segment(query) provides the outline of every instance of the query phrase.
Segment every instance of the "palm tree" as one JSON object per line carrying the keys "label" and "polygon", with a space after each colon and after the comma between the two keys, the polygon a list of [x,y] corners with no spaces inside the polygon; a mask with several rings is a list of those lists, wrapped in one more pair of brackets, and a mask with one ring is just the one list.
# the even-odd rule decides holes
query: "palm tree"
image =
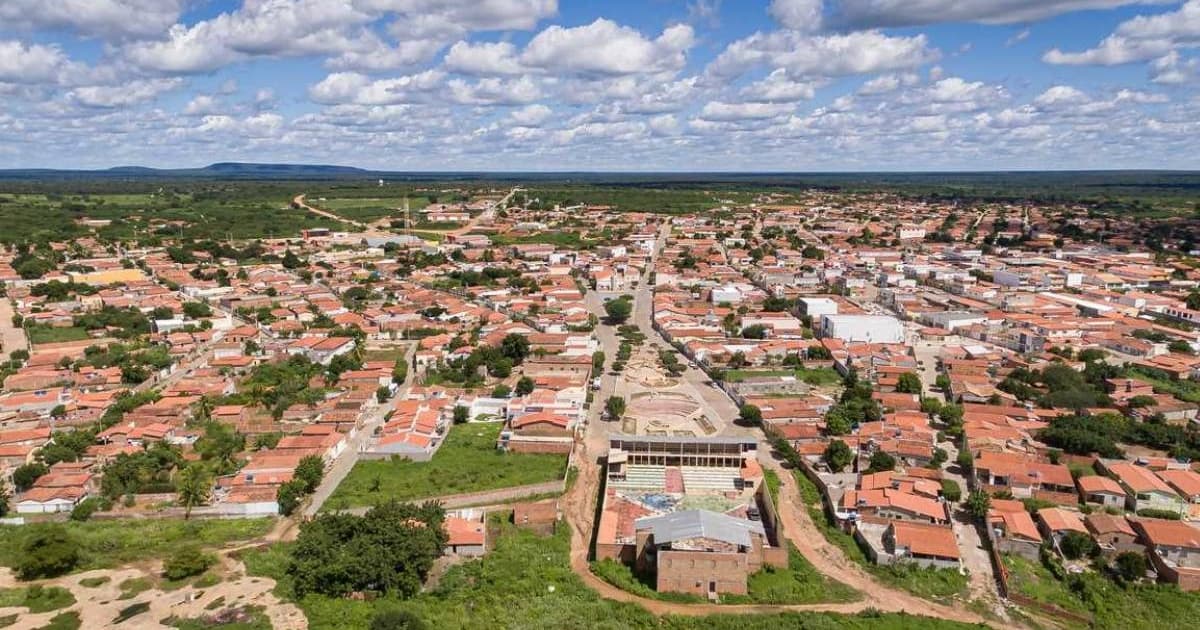
{"label": "palm tree", "polygon": [[185,507],[185,520],[189,519],[192,508],[207,503],[211,495],[212,481],[208,473],[201,465],[193,464],[183,469],[178,479],[177,488],[178,502]]}

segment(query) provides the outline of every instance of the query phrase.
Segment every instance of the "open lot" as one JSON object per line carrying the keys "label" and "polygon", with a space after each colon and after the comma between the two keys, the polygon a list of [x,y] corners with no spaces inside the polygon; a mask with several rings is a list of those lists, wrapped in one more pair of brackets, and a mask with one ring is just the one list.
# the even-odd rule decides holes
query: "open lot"
{"label": "open lot", "polygon": [[444,443],[429,462],[416,462],[405,459],[359,461],[325,505],[325,510],[373,505],[385,499],[409,500],[504,488],[551,481],[561,478],[565,473],[567,458],[561,455],[506,453],[498,451],[495,446],[501,427],[501,423],[470,423],[452,427]]}

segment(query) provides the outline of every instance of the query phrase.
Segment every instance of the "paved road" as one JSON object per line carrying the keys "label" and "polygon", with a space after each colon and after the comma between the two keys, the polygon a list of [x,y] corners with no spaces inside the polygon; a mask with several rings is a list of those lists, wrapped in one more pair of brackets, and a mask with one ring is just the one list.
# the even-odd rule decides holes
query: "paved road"
{"label": "paved road", "polygon": [[[415,379],[415,370],[409,369],[405,382],[398,389],[396,394],[388,401],[370,411],[363,426],[343,451],[326,470],[321,483],[312,495],[303,513],[310,517],[315,515],[341,482],[350,472],[358,460],[359,453],[367,447],[370,438],[378,426],[382,425],[388,413],[392,411],[397,401],[402,399]],[[418,344],[412,343],[405,355],[405,360],[411,362]]]}
{"label": "paved road", "polygon": [[4,298],[0,298],[0,350],[5,358],[16,350],[29,348],[28,341],[24,329],[13,325],[12,321],[15,311],[11,300]]}

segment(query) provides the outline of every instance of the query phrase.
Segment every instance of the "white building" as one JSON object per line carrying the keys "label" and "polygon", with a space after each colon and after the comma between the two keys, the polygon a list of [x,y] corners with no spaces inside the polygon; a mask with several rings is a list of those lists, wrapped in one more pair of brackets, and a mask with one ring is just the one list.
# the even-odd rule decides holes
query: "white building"
{"label": "white building", "polygon": [[902,323],[894,317],[883,315],[823,315],[821,319],[820,330],[822,336],[836,338],[848,342],[889,343],[901,343],[904,338],[904,329]]}
{"label": "white building", "polygon": [[814,297],[799,298],[802,313],[815,319],[825,315],[834,315],[838,313],[838,306],[836,302],[828,298]]}

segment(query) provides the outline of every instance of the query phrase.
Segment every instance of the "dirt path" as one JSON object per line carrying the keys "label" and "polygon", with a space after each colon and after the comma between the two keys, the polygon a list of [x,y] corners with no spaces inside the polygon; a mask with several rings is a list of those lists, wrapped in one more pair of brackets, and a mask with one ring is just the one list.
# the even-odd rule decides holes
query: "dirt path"
{"label": "dirt path", "polygon": [[594,575],[590,570],[588,556],[601,468],[592,455],[581,453],[579,478],[571,490],[564,496],[564,514],[572,535],[570,562],[572,569],[589,587],[606,599],[637,604],[657,615],[762,614],[795,611],[854,613],[871,608],[883,611],[935,617],[967,623],[988,623],[985,619],[974,613],[958,608],[938,604],[883,585],[848,559],[819,532],[802,506],[797,486],[788,471],[783,471],[775,461],[769,464],[779,472],[782,483],[780,491],[780,516],[789,539],[808,560],[823,574],[859,590],[864,595],[860,602],[796,605],[751,605],[689,604],[663,601],[641,597],[620,589]]}

